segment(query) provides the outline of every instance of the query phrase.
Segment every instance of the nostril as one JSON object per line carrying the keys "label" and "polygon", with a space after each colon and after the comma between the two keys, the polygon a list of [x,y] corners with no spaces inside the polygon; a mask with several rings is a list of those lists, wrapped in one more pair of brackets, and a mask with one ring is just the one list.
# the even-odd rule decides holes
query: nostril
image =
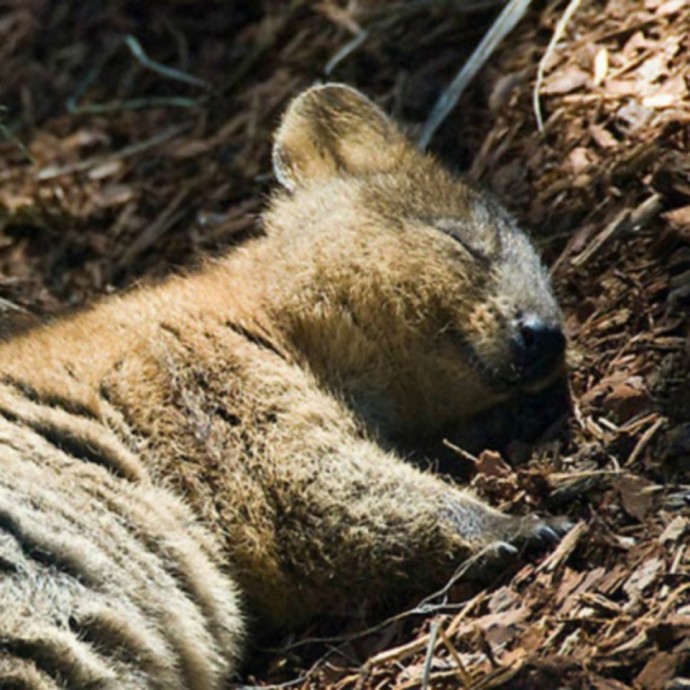
{"label": "nostril", "polygon": [[519,327],[520,335],[524,349],[528,352],[532,351],[536,346],[538,337],[537,332],[539,329],[534,327],[534,325],[530,324],[521,323]]}
{"label": "nostril", "polygon": [[534,381],[544,377],[551,373],[562,360],[565,349],[566,339],[560,326],[533,315],[528,315],[521,318],[518,324],[518,346],[517,350],[518,358],[521,362],[524,374],[526,378]]}

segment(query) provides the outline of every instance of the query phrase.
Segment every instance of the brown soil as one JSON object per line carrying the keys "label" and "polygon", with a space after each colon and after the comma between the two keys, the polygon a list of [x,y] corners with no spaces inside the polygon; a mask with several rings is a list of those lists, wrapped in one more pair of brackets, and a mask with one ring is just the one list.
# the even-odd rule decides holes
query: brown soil
{"label": "brown soil", "polygon": [[[320,622],[302,638],[262,651],[242,682],[303,688],[574,688],[668,690],[690,687],[690,376],[687,308],[690,296],[690,16],[686,0],[593,0],[581,3],[546,63],[539,95],[545,130],[537,131],[532,100],[537,68],[567,3],[537,3],[479,76],[435,137],[431,149],[494,193],[533,231],[552,269],[570,330],[573,413],[567,422],[557,420],[526,446],[523,433],[476,458],[454,451],[452,456],[480,493],[510,510],[537,509],[569,514],[579,524],[554,551],[527,555],[481,590],[457,583],[390,621]],[[359,86],[415,132],[491,21],[493,13],[464,14],[457,3],[435,0],[400,2],[354,0],[234,2],[155,1],[146,3],[9,0],[0,19],[0,332],[6,333],[140,280],[154,280],[260,232],[256,219],[270,185],[270,135],[288,99],[316,79],[333,79]],[[149,58],[178,71],[172,74],[151,68],[128,37],[134,37]]]}

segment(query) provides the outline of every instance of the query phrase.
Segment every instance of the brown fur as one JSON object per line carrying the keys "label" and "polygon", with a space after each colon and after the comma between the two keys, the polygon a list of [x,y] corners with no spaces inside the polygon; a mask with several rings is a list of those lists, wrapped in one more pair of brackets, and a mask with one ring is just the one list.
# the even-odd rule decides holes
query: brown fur
{"label": "brown fur", "polygon": [[110,678],[114,687],[218,688],[238,657],[244,628],[241,607],[248,611],[256,629],[290,628],[320,613],[346,610],[352,601],[381,602],[442,583],[464,559],[490,545],[543,535],[542,520],[505,516],[438,478],[406,464],[391,448],[402,438],[421,437],[507,397],[522,384],[509,346],[518,313],[531,312],[556,325],[561,320],[544,271],[525,236],[496,204],[452,177],[430,157],[419,154],[376,106],[350,88],[333,85],[310,90],[294,101],[277,133],[274,160],[277,176],[289,192],[276,195],[265,217],[266,235],[195,274],[103,302],[91,310],[17,337],[0,348],[0,539],[0,678],[24,678],[29,687],[54,687],[64,677],[71,688]]}

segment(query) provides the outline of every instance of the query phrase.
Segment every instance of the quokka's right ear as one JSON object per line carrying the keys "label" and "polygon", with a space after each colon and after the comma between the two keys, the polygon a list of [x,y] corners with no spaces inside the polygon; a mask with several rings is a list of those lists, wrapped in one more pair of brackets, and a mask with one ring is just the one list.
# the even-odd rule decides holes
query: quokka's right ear
{"label": "quokka's right ear", "polygon": [[318,179],[323,179],[340,174],[364,174],[389,170],[399,164],[401,157],[412,147],[390,118],[368,98],[353,88],[340,84],[327,84],[310,88],[291,102],[275,135],[273,151],[273,165],[276,176],[281,184],[290,191]]}

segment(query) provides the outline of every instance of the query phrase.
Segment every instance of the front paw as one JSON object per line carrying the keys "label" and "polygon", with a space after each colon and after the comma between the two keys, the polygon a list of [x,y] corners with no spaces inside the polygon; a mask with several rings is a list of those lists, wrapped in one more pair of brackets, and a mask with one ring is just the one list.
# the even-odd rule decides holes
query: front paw
{"label": "front paw", "polygon": [[466,577],[484,585],[493,581],[498,574],[513,563],[523,546],[554,546],[574,526],[573,522],[564,517],[543,517],[533,514],[525,516],[501,516],[506,519],[494,539],[485,543],[466,563]]}
{"label": "front paw", "polygon": [[490,544],[502,542],[517,547],[527,544],[555,544],[574,524],[565,517],[544,517],[533,514],[522,516],[508,515],[492,508],[476,498],[465,493],[455,493],[446,499],[444,509],[444,516],[454,527],[457,534],[476,551],[481,550]]}
{"label": "front paw", "polygon": [[526,516],[509,516],[511,523],[508,528],[506,534],[507,541],[512,544],[519,545],[525,544],[532,545],[555,545],[575,524],[565,516],[540,516],[536,514],[531,514]]}

